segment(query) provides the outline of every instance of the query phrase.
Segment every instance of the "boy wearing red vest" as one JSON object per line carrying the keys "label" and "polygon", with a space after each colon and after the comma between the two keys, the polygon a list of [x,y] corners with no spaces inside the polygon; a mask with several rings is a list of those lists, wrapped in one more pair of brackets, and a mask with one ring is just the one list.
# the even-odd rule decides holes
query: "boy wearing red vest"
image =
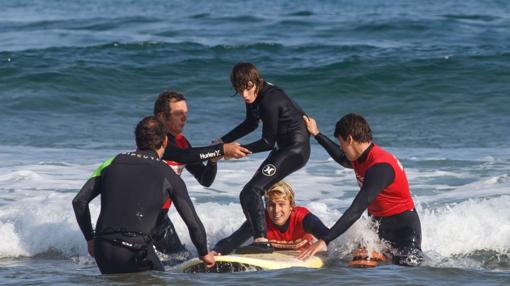
{"label": "boy wearing red vest", "polygon": [[359,219],[366,209],[370,217],[379,223],[379,237],[390,243],[395,250],[393,257],[393,263],[407,266],[418,266],[423,260],[423,254],[421,250],[421,228],[420,221],[410,194],[408,181],[404,170],[397,158],[372,142],[371,130],[366,120],[360,115],[352,113],[344,116],[337,122],[334,135],[340,141],[340,147],[320,132],[314,119],[310,117],[304,117],[308,130],[325,149],[336,162],[345,167],[354,169],[357,181],[360,187],[359,192],[350,206],[331,229],[329,234],[303,252],[299,257],[303,259],[311,255],[342,234]]}
{"label": "boy wearing red vest", "polygon": [[[328,234],[329,229],[314,215],[306,208],[295,205],[294,194],[291,186],[284,181],[280,181],[272,186],[265,194],[266,208],[265,215],[265,219],[267,227],[267,237],[269,241],[276,250],[301,250],[311,245],[317,238],[321,238]],[[215,245],[214,250],[217,254],[228,254],[240,246],[251,237],[251,229],[249,224],[246,220],[241,227],[230,236],[220,241]],[[243,248],[236,250],[236,253],[242,253]]]}

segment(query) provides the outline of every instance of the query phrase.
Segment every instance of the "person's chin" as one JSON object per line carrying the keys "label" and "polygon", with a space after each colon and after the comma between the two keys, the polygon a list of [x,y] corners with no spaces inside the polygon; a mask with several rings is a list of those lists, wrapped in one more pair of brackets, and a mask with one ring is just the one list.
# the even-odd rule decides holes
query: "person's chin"
{"label": "person's chin", "polygon": [[285,221],[273,221],[274,224],[278,226],[283,226],[285,223]]}

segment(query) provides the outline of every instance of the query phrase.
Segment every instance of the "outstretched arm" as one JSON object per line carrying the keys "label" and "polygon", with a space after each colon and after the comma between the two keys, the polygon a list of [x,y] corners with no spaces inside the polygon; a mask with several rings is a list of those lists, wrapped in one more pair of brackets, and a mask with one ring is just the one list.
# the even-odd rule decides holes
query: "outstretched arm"
{"label": "outstretched arm", "polygon": [[335,239],[349,229],[361,216],[363,212],[367,209],[369,204],[374,200],[377,195],[393,182],[395,175],[394,171],[391,166],[385,163],[381,163],[373,166],[368,169],[365,176],[365,181],[360,191],[351,205],[330,230],[329,233],[300,254],[297,258],[301,259],[305,259],[316,254],[320,249],[331,241]]}
{"label": "outstretched arm", "polygon": [[335,161],[344,167],[348,168],[352,168],[352,164],[347,158],[344,153],[341,149],[339,145],[335,143],[326,136],[321,133],[320,132],[316,122],[312,117],[307,116],[303,116],[303,120],[304,120],[307,127],[308,131],[328,153]]}
{"label": "outstretched arm", "polygon": [[175,205],[176,209],[188,228],[191,239],[197,250],[199,256],[206,256],[208,252],[207,249],[207,239],[205,229],[200,219],[197,214],[184,183],[178,176],[170,172],[166,172],[165,187],[168,192],[170,197]]}

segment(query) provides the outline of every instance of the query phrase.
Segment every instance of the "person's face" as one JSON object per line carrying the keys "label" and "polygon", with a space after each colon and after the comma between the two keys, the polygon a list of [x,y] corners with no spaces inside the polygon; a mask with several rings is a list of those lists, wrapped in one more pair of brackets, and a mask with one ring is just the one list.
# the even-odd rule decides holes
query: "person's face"
{"label": "person's face", "polygon": [[277,225],[281,226],[285,224],[289,218],[293,209],[290,203],[289,199],[278,197],[270,197],[269,201],[268,199],[266,210],[272,222]]}
{"label": "person's face", "polygon": [[246,88],[243,90],[238,90],[239,95],[241,96],[246,103],[250,104],[254,102],[257,96],[256,92],[257,90],[257,88],[255,84],[251,81],[249,81]]}
{"label": "person's face", "polygon": [[357,160],[357,156],[354,147],[354,139],[353,141],[352,136],[349,135],[346,140],[343,140],[343,139],[340,135],[337,137],[340,143],[340,148],[342,149],[346,156],[349,161],[353,161]]}
{"label": "person's face", "polygon": [[169,102],[171,114],[166,116],[166,123],[169,133],[175,136],[182,133],[187,119],[188,108],[187,107],[186,101],[183,100],[175,102]]}

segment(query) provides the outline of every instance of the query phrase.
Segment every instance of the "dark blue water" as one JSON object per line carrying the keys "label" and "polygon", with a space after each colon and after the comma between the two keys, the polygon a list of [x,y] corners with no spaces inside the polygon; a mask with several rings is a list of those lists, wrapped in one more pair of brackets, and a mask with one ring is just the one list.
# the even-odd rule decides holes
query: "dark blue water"
{"label": "dark blue water", "polygon": [[[285,271],[271,274],[277,284],[314,283],[321,280],[325,284],[365,284],[377,281],[383,284],[442,284],[450,276],[454,284],[507,284],[510,279],[508,272],[509,231],[510,155],[510,1],[278,1],[259,1],[252,3],[241,1],[35,1],[0,1],[0,168],[5,172],[0,177],[0,233],[5,237],[27,231],[32,234],[35,227],[21,220],[21,198],[45,199],[61,192],[69,192],[60,205],[66,205],[85,180],[89,171],[108,154],[133,148],[133,127],[142,117],[151,114],[155,98],[163,89],[175,89],[186,94],[190,111],[186,133],[194,145],[206,144],[225,133],[243,119],[243,102],[233,96],[228,76],[233,65],[241,60],[255,63],[266,79],[280,86],[317,120],[323,132],[331,136],[336,121],[347,112],[359,112],[369,120],[377,143],[397,153],[409,170],[411,184],[423,204],[425,244],[441,256],[429,266],[414,270],[389,267],[375,271],[361,272],[332,267],[319,271]],[[69,258],[85,255],[82,244],[61,248],[63,262],[32,258],[52,247],[25,247],[38,243],[25,241],[25,246],[0,245],[1,272],[9,284],[103,283],[94,264],[84,266]],[[458,219],[469,215],[463,209],[481,207],[477,217],[487,217],[499,223],[487,228],[474,226],[475,232],[484,233],[479,240],[470,240],[478,235],[458,229],[461,238],[470,242],[444,246],[448,251],[442,253],[443,234],[434,232],[434,225],[445,221],[451,202],[462,205],[451,216]],[[354,182],[351,173],[339,179],[332,163],[325,164],[326,154],[314,144],[312,158],[303,180],[309,185],[319,176],[325,176],[336,186]],[[220,277],[222,282],[236,284],[247,279],[258,281],[267,274],[251,273]],[[34,277],[32,267],[53,267],[62,263],[67,266],[44,278]],[[218,189],[233,183],[236,189],[228,192],[233,203],[246,178],[232,182],[220,177]],[[171,282],[175,273],[150,276],[150,283],[163,284]],[[183,277],[183,283],[210,284],[210,276]],[[343,212],[355,193],[347,193],[346,197],[330,206]],[[305,195],[302,202],[308,204],[307,198],[327,204],[329,198]],[[72,238],[81,239],[80,234],[66,226],[56,228],[73,234]],[[212,238],[219,239],[227,230],[215,230]],[[263,156],[246,163],[255,169]],[[496,206],[506,210],[500,215],[489,212]],[[206,201],[222,202],[224,196],[216,195]],[[489,239],[497,228],[500,239]],[[477,250],[488,250],[491,254],[477,255]],[[67,208],[64,216],[72,220],[72,213]],[[225,169],[237,169],[234,162]],[[459,225],[473,228],[468,221]],[[26,257],[21,262],[13,257]]]}

